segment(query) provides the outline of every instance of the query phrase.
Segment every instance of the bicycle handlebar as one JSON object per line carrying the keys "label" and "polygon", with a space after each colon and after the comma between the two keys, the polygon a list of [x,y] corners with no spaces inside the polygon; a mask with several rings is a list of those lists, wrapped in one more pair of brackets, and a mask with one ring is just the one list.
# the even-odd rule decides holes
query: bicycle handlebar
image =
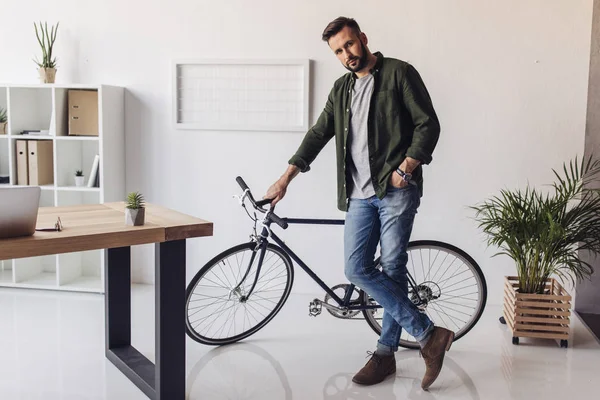
{"label": "bicycle handlebar", "polygon": [[[266,199],[256,202],[250,190],[245,182],[242,177],[239,176],[235,179],[240,186],[247,194],[253,206],[263,212],[268,212],[262,208],[265,205],[271,203],[273,199]],[[274,222],[278,225],[283,229],[287,229],[288,223],[274,213],[274,206],[272,206],[269,213],[268,218]]]}
{"label": "bicycle handlebar", "polygon": [[236,179],[237,183],[239,184],[243,191],[244,190],[248,190],[249,192],[249,189],[247,185],[243,179],[239,175]]}

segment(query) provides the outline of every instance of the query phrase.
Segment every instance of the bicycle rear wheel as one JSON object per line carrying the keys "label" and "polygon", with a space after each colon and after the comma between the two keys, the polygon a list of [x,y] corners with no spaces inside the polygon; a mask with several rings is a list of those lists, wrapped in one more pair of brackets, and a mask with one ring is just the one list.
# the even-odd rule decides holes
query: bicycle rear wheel
{"label": "bicycle rear wheel", "polygon": [[[464,251],[454,246],[439,241],[417,241],[409,243],[407,270],[414,280],[420,297],[426,300],[426,304],[421,307],[421,311],[426,313],[436,326],[442,326],[455,332],[455,340],[459,339],[469,332],[478,321],[484,310],[487,298],[487,285],[483,274],[477,263]],[[381,334],[382,326],[383,308],[364,310],[363,314],[368,324],[377,334]],[[403,329],[398,346],[406,348],[419,349],[419,343]],[[363,304],[378,304],[367,293],[363,291]],[[418,299],[409,284],[409,296],[415,303]]]}
{"label": "bicycle rear wheel", "polygon": [[[248,337],[262,328],[279,312],[289,295],[293,281],[293,267],[288,255],[277,246],[268,243],[257,283],[249,298],[245,298],[253,284],[256,274],[260,257],[260,251],[254,241],[230,248],[209,261],[192,279],[186,291],[186,330],[188,335],[197,342],[209,345],[219,345],[230,344]],[[250,271],[242,284],[237,288],[249,267]]]}

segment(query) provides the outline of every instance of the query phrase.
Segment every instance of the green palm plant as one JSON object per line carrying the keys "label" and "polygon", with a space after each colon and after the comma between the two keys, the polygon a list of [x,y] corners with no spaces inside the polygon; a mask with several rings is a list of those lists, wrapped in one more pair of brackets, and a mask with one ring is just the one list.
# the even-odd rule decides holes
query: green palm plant
{"label": "green palm plant", "polygon": [[553,170],[557,179],[549,193],[545,194],[529,186],[524,190],[501,190],[499,195],[495,196],[472,208],[476,211],[475,219],[479,222],[479,226],[488,237],[487,244],[501,249],[496,255],[505,254],[516,262],[520,293],[543,294],[547,278],[555,275],[562,281],[568,280],[573,283],[590,277],[593,272],[592,266],[579,257],[580,251],[589,251],[596,254],[600,253],[600,190],[592,188],[590,185],[600,172],[600,160],[593,161],[591,156],[579,162],[576,158],[563,166],[563,176]]}
{"label": "green palm plant", "polygon": [[5,108],[0,107],[0,123],[4,123],[7,122],[7,113]]}

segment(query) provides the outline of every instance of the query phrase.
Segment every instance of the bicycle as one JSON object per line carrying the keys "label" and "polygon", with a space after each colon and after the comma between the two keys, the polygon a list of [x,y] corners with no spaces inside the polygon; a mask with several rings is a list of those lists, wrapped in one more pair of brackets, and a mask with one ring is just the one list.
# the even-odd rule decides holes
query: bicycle
{"label": "bicycle", "polygon": [[[381,334],[382,307],[363,290],[350,283],[339,284],[332,287],[327,286],[270,228],[273,223],[285,230],[292,224],[314,224],[343,225],[345,220],[282,218],[274,213],[274,207],[264,208],[271,200],[256,201],[242,177],[236,177],[237,181],[243,191],[242,196],[235,196],[248,215],[254,222],[254,229],[249,242],[229,248],[216,256],[202,267],[190,282],[186,290],[186,330],[189,337],[200,343],[208,345],[226,345],[247,338],[267,325],[283,307],[291,291],[294,277],[293,259],[326,293],[324,300],[314,299],[309,305],[309,315],[314,316],[321,314],[323,307],[336,318],[353,319],[361,313],[368,324],[377,334]],[[408,269],[409,297],[421,312],[425,312],[436,325],[444,326],[455,331],[455,341],[468,333],[478,321],[484,310],[487,298],[487,285],[482,271],[473,258],[459,248],[444,242],[429,240],[410,241],[408,248],[409,258]],[[420,344],[403,329],[399,347],[418,349]],[[254,209],[253,215],[247,210],[246,200],[250,201]],[[258,222],[263,229],[257,234]],[[414,267],[421,260],[420,268]],[[260,221],[257,212],[263,215]],[[376,258],[375,265],[380,267]],[[460,295],[460,290],[467,292]]]}

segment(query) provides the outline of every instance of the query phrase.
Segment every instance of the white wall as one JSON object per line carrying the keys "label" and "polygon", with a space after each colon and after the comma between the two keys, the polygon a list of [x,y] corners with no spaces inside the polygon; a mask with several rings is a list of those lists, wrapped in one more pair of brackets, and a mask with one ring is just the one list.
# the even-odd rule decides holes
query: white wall
{"label": "white wall", "polygon": [[[590,40],[592,0],[425,1],[421,0],[358,1],[194,0],[107,0],[90,2],[69,0],[41,1],[3,1],[0,29],[0,82],[37,82],[36,70],[31,58],[39,53],[32,27],[33,20],[61,21],[56,52],[59,58],[58,82],[97,82],[127,86],[127,189],[142,190],[150,200],[215,222],[214,238],[190,240],[188,277],[217,252],[249,237],[249,221],[231,196],[239,191],[234,179],[241,174],[259,197],[284,170],[303,135],[295,133],[176,131],[171,126],[171,63],[173,58],[307,58],[312,60],[311,123],[316,120],[334,80],[345,71],[319,37],[328,22],[339,15],[354,16],[369,37],[371,50],[412,62],[421,73],[431,93],[442,124],[442,134],[431,165],[426,168],[425,193],[413,237],[439,239],[462,247],[481,264],[490,286],[489,303],[501,303],[502,277],[514,271],[507,259],[489,259],[495,250],[487,249],[467,207],[504,188],[551,182],[551,169],[583,151]],[[333,144],[328,146],[314,164],[311,172],[296,179],[278,212],[283,216],[342,217],[335,207],[335,165]],[[342,227],[297,227],[281,234],[330,284],[342,282]],[[295,291],[319,291],[298,270]],[[136,261],[152,261],[152,251],[138,251]],[[137,278],[152,279],[152,274],[137,269]]]}

